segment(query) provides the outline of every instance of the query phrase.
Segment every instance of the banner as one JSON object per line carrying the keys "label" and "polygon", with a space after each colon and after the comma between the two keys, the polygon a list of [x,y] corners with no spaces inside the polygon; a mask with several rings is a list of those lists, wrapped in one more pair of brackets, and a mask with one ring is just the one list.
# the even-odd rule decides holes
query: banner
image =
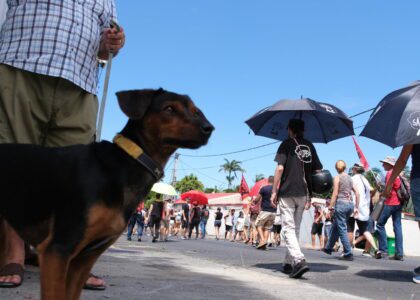
{"label": "banner", "polygon": [[356,149],[356,151],[358,155],[361,165],[362,164],[366,171],[369,169],[369,164],[360,147],[356,141],[354,136],[352,136]]}

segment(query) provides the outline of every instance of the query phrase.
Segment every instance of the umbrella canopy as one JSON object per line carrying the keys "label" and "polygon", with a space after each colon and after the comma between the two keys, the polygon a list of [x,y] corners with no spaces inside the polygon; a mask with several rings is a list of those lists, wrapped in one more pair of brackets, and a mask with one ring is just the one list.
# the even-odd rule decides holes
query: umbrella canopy
{"label": "umbrella canopy", "polygon": [[181,194],[181,199],[186,200],[187,198],[191,201],[189,202],[192,203],[197,202],[198,205],[207,205],[208,203],[208,197],[202,192],[196,190],[192,190]]}
{"label": "umbrella canopy", "polygon": [[348,136],[354,135],[353,124],[352,120],[348,118],[346,114],[336,107],[330,104],[318,102],[308,98],[304,98],[297,100],[281,100],[274,104],[260,111],[245,122],[252,130],[257,135],[267,137],[282,141],[288,138],[288,121],[291,119],[302,119],[305,123],[305,138],[312,142],[319,143],[327,143],[333,140]]}
{"label": "umbrella canopy", "polygon": [[187,202],[181,199],[179,199],[175,201],[174,204],[186,204]]}
{"label": "umbrella canopy", "polygon": [[261,180],[260,180],[257,182],[255,184],[252,188],[249,194],[249,196],[253,197],[258,195],[261,188],[269,184],[268,180],[269,179],[265,178]]}
{"label": "umbrella canopy", "polygon": [[360,135],[367,137],[392,147],[393,148],[407,144],[420,144],[420,81],[417,81],[407,87],[394,91],[381,100],[370,117],[366,125]]}
{"label": "umbrella canopy", "polygon": [[154,184],[151,190],[157,193],[171,196],[175,196],[178,195],[178,194],[173,186],[162,182],[158,182]]}

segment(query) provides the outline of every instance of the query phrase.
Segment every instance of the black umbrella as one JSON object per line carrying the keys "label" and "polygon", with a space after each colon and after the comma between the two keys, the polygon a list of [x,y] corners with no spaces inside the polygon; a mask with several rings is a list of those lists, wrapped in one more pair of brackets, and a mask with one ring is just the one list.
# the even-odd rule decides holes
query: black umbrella
{"label": "black umbrella", "polygon": [[288,132],[287,127],[289,120],[293,118],[302,119],[305,123],[305,138],[312,142],[327,143],[333,140],[348,136],[354,135],[353,124],[352,120],[348,118],[346,114],[336,107],[330,104],[318,102],[308,98],[304,98],[297,100],[281,100],[273,105],[266,108],[257,113],[245,122],[252,130],[256,135],[263,136],[283,141],[288,137]]}
{"label": "black umbrella", "polygon": [[417,81],[407,87],[394,91],[381,100],[370,117],[368,121],[360,135],[367,137],[392,147],[393,148],[407,144],[420,144],[420,81]]}

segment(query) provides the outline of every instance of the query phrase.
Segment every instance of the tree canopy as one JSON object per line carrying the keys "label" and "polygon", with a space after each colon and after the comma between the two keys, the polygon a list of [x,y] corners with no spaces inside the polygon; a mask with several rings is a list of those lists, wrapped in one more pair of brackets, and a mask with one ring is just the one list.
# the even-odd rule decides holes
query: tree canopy
{"label": "tree canopy", "polygon": [[202,182],[198,180],[197,176],[193,175],[195,174],[191,174],[187,176],[186,176],[179,181],[175,184],[175,189],[181,193],[181,194],[191,190],[197,190],[202,191],[204,190],[204,186]]}
{"label": "tree canopy", "polygon": [[225,158],[225,162],[224,164],[220,166],[219,172],[223,172],[227,173],[226,180],[227,178],[228,184],[228,189],[231,189],[232,183],[235,178],[237,178],[237,172],[245,172],[245,171],[241,166],[241,161],[238,161],[234,160],[230,161]]}

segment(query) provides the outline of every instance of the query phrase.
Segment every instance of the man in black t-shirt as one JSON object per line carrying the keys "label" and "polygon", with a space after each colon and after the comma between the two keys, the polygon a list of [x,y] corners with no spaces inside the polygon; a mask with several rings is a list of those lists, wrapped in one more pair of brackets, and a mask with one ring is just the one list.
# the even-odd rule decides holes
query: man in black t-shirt
{"label": "man in black t-shirt", "polygon": [[311,174],[323,168],[320,162],[313,144],[307,140],[303,138],[304,126],[304,121],[297,119],[290,119],[288,126],[289,138],[282,142],[276,155],[275,160],[278,164],[275,171],[273,187],[271,198],[272,203],[279,202],[282,221],[282,231],[284,232],[287,250],[284,265],[284,272],[289,274],[291,278],[300,278],[303,274],[309,270],[302,252],[299,245],[299,238],[300,226],[304,209],[309,209],[310,205],[310,198],[312,194]]}

